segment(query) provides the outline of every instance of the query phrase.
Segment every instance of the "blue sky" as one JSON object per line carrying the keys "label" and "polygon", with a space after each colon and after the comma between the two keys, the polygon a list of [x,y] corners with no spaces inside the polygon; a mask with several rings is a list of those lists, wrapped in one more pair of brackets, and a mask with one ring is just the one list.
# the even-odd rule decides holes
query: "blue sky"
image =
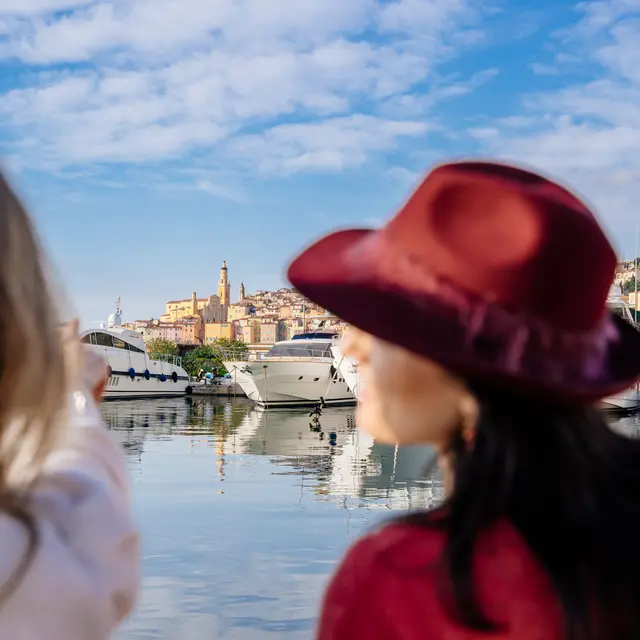
{"label": "blue sky", "polygon": [[306,242],[335,227],[376,225],[394,212],[429,165],[450,157],[491,156],[523,161],[561,178],[594,203],[622,256],[634,254],[640,173],[640,0],[521,2],[457,0],[0,0],[0,153],[4,167],[30,207],[73,305],[85,325],[105,318],[120,293],[126,319],[159,316],[167,299],[215,293],[221,261],[228,260],[234,296],[242,279],[249,290],[282,286],[287,260]]}

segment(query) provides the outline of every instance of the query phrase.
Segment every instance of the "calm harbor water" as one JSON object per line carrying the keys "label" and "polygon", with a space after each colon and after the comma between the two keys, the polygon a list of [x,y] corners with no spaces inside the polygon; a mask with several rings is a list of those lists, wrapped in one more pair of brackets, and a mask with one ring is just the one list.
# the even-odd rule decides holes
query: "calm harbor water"
{"label": "calm harbor water", "polygon": [[[105,420],[126,451],[133,482],[135,511],[144,537],[143,588],[137,611],[117,635],[117,639],[228,639],[311,638],[323,589],[336,563],[350,543],[363,532],[398,511],[428,506],[442,499],[442,486],[438,477],[421,478],[421,471],[434,457],[427,448],[396,448],[377,445],[355,430],[352,409],[325,409],[316,424],[306,410],[262,411],[243,401],[188,399],[106,402],[102,409]],[[619,420],[615,427],[636,433],[635,418]]]}

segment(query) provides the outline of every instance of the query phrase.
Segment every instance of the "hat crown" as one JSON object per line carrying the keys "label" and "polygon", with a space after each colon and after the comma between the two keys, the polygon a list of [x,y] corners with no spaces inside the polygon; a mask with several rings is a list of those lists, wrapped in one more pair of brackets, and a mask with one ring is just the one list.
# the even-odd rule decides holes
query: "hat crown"
{"label": "hat crown", "polygon": [[381,232],[396,250],[407,254],[427,271],[469,292],[482,296],[514,312],[527,314],[564,330],[589,330],[600,321],[606,310],[606,297],[615,272],[616,255],[593,215],[583,202],[560,185],[523,169],[487,162],[461,162],[442,165],[432,171],[418,187],[400,211]]}

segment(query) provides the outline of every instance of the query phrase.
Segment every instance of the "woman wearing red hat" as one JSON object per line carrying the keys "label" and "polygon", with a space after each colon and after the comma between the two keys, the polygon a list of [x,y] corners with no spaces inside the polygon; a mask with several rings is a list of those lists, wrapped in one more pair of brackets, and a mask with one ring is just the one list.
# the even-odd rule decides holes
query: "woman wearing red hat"
{"label": "woman wearing red hat", "polygon": [[[616,255],[589,208],[560,185],[522,169],[489,162],[461,162],[439,166],[429,174],[398,214],[380,230],[351,230],[334,233],[311,246],[290,265],[289,279],[303,294],[354,325],[344,349],[359,361],[359,372],[365,387],[356,422],[381,442],[405,444],[430,443],[438,447],[449,494],[441,508],[406,515],[359,540],[348,552],[326,593],[318,634],[319,639],[402,639],[633,640],[640,634],[640,443],[612,432],[594,407],[600,399],[629,387],[640,375],[640,333],[606,309],[606,298],[616,265]],[[569,287],[562,281],[568,265],[582,276]]]}

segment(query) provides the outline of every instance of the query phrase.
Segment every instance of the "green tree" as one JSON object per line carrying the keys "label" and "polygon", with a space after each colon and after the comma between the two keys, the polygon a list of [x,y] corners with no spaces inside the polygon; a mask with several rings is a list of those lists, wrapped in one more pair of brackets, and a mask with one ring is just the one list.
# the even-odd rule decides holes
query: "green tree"
{"label": "green tree", "polygon": [[239,340],[231,340],[227,338],[220,338],[215,341],[215,346],[221,349],[247,350],[247,345],[243,341]]}
{"label": "green tree", "polygon": [[220,351],[209,345],[203,345],[186,353],[183,359],[183,368],[192,376],[196,376],[203,370],[208,373],[212,373],[216,376],[226,375],[226,370],[222,363]]}
{"label": "green tree", "polygon": [[223,364],[223,354],[225,350],[230,349],[237,353],[244,353],[246,350],[246,345],[243,341],[231,340],[225,338],[221,338],[212,344],[203,345],[186,353],[183,359],[183,366],[190,376],[196,376],[202,371],[209,373],[213,373],[214,376],[222,376],[226,375],[227,371]]}
{"label": "green tree", "polygon": [[633,277],[628,281],[624,283],[622,287],[623,291],[624,294],[628,294],[634,292],[635,288],[635,276],[631,276]]}
{"label": "green tree", "polygon": [[150,354],[178,356],[179,354],[179,349],[177,344],[171,341],[159,338],[155,338],[147,342],[147,349]]}

